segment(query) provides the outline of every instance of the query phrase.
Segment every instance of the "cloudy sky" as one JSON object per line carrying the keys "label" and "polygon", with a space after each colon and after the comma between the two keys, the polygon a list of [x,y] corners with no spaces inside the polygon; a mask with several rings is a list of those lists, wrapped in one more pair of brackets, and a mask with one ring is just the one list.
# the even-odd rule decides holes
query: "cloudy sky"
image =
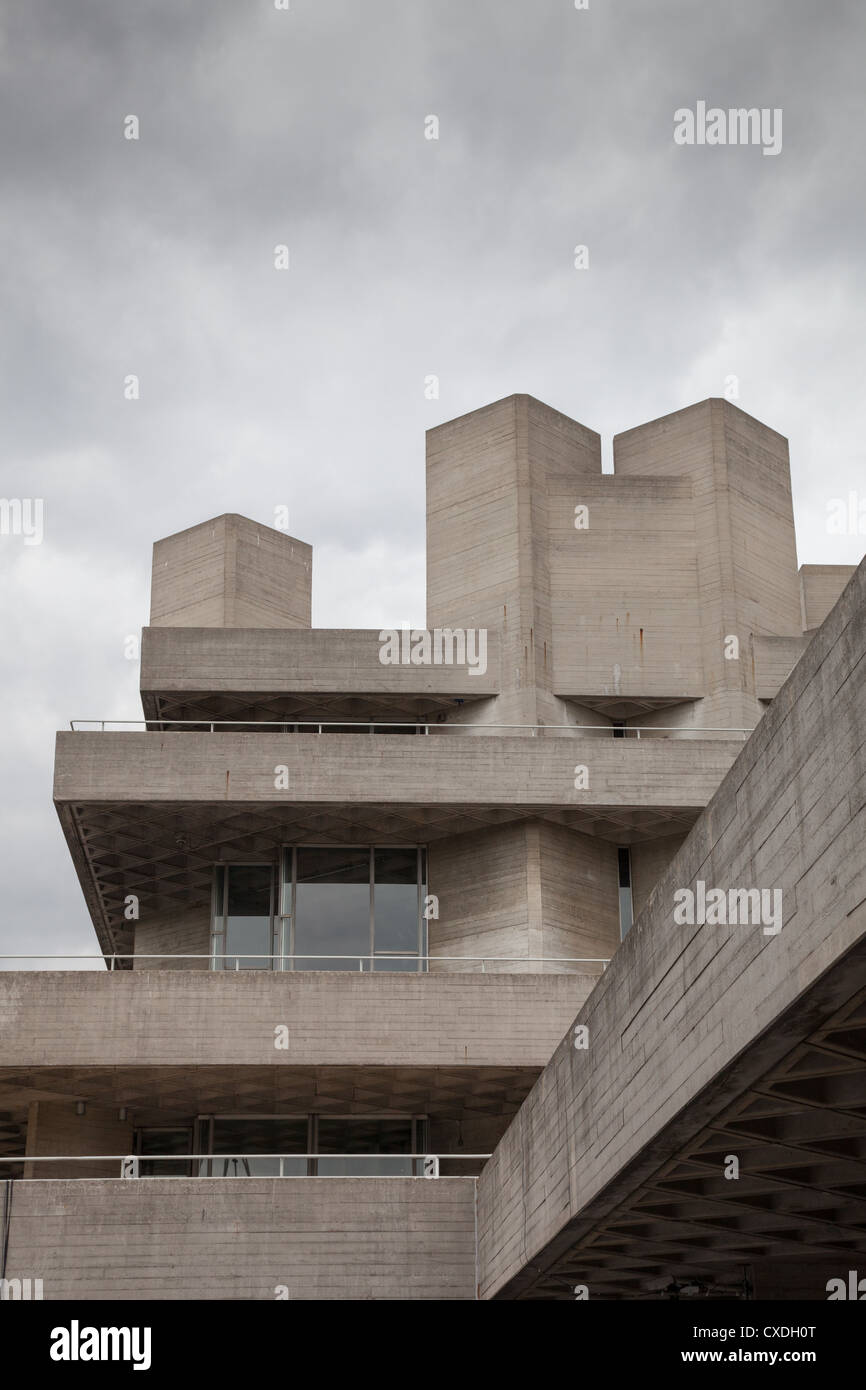
{"label": "cloudy sky", "polygon": [[[866,538],[827,534],[827,501],[866,488],[863,339],[864,44],[866,5],[856,0],[593,0],[580,12],[571,0],[293,0],[286,12],[263,0],[4,0],[0,6],[0,376],[3,498],[44,498],[43,544],[0,535],[3,673],[0,950],[92,951],[96,944],[50,799],[53,733],[74,717],[137,717],[138,666],[124,657],[124,640],[147,622],[152,541],[227,510],[273,524],[275,506],[288,505],[291,533],[314,545],[314,624],[376,627],[424,619],[424,429],[512,392],[529,392],[602,433],[607,465],[612,434],[740,383],[738,404],[790,438],[800,563],[856,563]],[[676,146],[673,112],[697,103],[783,109],[783,152],[766,158],[759,147]],[[274,246],[289,246],[290,270],[275,270]],[[589,269],[574,269],[575,245],[589,247]],[[429,373],[440,377],[439,400],[424,398]],[[139,376],[140,399],[124,399],[128,375]],[[438,116],[439,140],[424,139],[426,116]],[[139,140],[123,138],[126,116],[138,117]]]}

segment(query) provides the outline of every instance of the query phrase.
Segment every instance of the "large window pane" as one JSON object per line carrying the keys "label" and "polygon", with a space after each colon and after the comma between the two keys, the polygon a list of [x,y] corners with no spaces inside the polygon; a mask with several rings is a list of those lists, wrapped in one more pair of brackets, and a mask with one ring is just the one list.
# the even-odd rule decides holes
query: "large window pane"
{"label": "large window pane", "polygon": [[226,969],[236,968],[235,955],[240,969],[270,969],[271,941],[271,888],[273,873],[271,865],[231,865],[227,869],[226,933],[224,951],[229,958],[222,963]]}
{"label": "large window pane", "polygon": [[142,1177],[188,1177],[190,1172],[190,1163],[169,1158],[157,1159],[146,1159],[144,1155],[184,1155],[190,1152],[191,1131],[188,1127],[167,1129],[149,1128],[140,1129],[138,1137],[138,1151],[141,1156],[139,1172]]}
{"label": "large window pane", "polygon": [[417,968],[415,961],[399,959],[399,955],[417,956],[419,941],[418,857],[416,848],[382,848],[374,852],[374,947],[377,959],[375,965],[376,970],[413,970]]}
{"label": "large window pane", "polygon": [[[320,970],[359,969],[359,958],[370,955],[370,855],[368,849],[299,848],[297,852],[297,879],[294,940],[295,968]],[[332,959],[340,955],[353,957],[347,960]],[[299,960],[298,956],[307,956],[313,959]]]}
{"label": "large window pane", "polygon": [[342,1118],[320,1117],[318,1124],[318,1154],[323,1155],[332,1154],[377,1155],[373,1158],[317,1157],[317,1169],[319,1176],[412,1176],[412,1158],[398,1156],[412,1153],[412,1119],[384,1119],[376,1117],[362,1117]]}
{"label": "large window pane", "polygon": [[305,1154],[307,1147],[307,1117],[223,1117],[215,1116],[214,1128],[212,1176],[280,1176],[280,1161],[278,1157],[261,1157],[257,1155],[288,1155],[282,1159],[283,1176],[304,1176],[307,1172],[307,1159],[290,1156]]}

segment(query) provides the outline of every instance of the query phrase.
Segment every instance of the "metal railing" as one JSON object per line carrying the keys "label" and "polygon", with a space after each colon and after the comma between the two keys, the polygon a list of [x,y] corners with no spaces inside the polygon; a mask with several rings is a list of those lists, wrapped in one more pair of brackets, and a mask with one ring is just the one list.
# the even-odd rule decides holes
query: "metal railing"
{"label": "metal railing", "polygon": [[540,733],[554,735],[592,733],[617,738],[662,736],[699,737],[712,734],[738,735],[745,739],[753,732],[753,728],[719,727],[558,724],[441,723],[434,721],[393,721],[375,720],[361,721],[341,720],[337,721],[193,720],[177,720],[165,718],[157,720],[70,719],[70,729],[75,732],[126,732],[139,730],[165,732],[187,729],[213,733],[224,729],[269,730],[286,733],[300,732],[312,730],[319,734],[331,729],[372,734],[391,729],[410,730],[417,734],[429,735],[431,730],[436,733],[480,734],[492,731],[517,730],[536,736]]}
{"label": "metal railing", "polygon": [[[141,1173],[141,1165],[169,1162],[189,1166],[195,1163],[206,1166],[207,1171],[181,1175],[181,1179],[241,1177],[403,1177],[439,1178],[441,1162],[485,1162],[491,1157],[491,1153],[331,1153],[247,1154],[239,1153],[211,1154],[39,1155],[0,1156],[0,1164],[12,1165],[86,1163],[119,1163],[119,1178],[126,1180],[154,1180],[171,1175]],[[366,1162],[375,1163],[391,1162],[411,1165],[413,1171],[405,1173],[350,1174],[321,1172],[318,1165],[330,1163]],[[251,1166],[263,1161],[279,1163],[277,1173],[256,1174]],[[304,1163],[308,1171],[301,1173],[285,1172],[286,1164]],[[222,1173],[209,1171],[220,1164],[223,1168]],[[232,1162],[236,1171],[229,1173],[228,1167]],[[243,1171],[238,1171],[237,1164],[243,1164]],[[72,1179],[84,1182],[93,1179]],[[422,1171],[415,1171],[418,1164]]]}
{"label": "metal railing", "polygon": [[[171,953],[34,953],[0,954],[0,960],[74,960],[103,961],[109,971],[115,971],[117,961],[169,960],[233,961],[235,966],[227,967],[233,972],[241,970],[240,961],[257,960],[271,962],[263,969],[271,969],[278,973],[291,973],[291,965],[275,965],[274,962],[315,961],[327,960],[356,962],[361,973],[390,973],[373,970],[374,963],[403,961],[415,964],[434,962],[454,962],[480,964],[482,973],[486,973],[487,964],[529,965],[534,964],[584,965],[600,965],[604,971],[611,958],[529,957],[491,957],[400,954],[376,955],[342,955],[322,953],[311,955],[241,953],[193,954]],[[369,969],[364,972],[364,962],[369,963]],[[428,970],[416,973],[427,974],[432,973]]]}

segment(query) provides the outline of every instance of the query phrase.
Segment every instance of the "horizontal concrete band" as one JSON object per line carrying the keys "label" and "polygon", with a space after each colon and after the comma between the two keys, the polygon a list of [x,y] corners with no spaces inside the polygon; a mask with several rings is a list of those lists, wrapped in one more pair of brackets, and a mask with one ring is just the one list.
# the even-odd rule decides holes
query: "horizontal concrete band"
{"label": "horizontal concrete band", "polygon": [[[474,665],[443,661],[420,664],[383,661],[380,630],[194,628],[144,627],[141,652],[141,691],[146,694],[177,692],[251,692],[356,693],[397,695],[439,693],[476,698],[499,693],[500,638],[497,630],[485,629],[484,661],[479,661],[480,651],[470,637],[470,654],[475,656]],[[443,654],[458,654],[450,644],[443,647]]]}
{"label": "horizontal concrete band", "polygon": [[294,734],[61,732],[57,736],[54,794],[57,803],[120,802],[316,804],[383,803],[418,806],[471,805],[517,808],[617,806],[703,807],[742,746],[722,739],[603,741],[599,738],[429,737]]}
{"label": "horizontal concrete band", "polygon": [[349,1065],[488,1067],[543,1067],[598,977],[585,975],[383,975],[334,972],[286,974],[151,970],[108,974],[87,972],[12,972],[0,974],[0,1073],[19,1067],[222,1065],[256,1066]]}
{"label": "horizontal concrete band", "polygon": [[6,1279],[41,1279],[44,1300],[353,1299],[472,1299],[475,1295],[474,1181],[465,1179],[229,1179],[71,1180],[48,1179],[15,1183],[9,1225]]}

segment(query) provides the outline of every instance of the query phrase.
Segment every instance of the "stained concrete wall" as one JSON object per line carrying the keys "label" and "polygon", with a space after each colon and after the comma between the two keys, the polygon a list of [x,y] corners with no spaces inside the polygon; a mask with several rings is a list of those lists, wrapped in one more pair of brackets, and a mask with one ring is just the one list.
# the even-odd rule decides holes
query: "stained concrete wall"
{"label": "stained concrete wall", "polygon": [[[564,699],[620,717],[631,713],[604,706],[601,700],[695,701],[703,704],[677,709],[672,724],[752,728],[762,712],[747,651],[751,634],[793,636],[802,630],[787,441],[724,399],[709,400],[619,435],[614,442],[616,474],[601,476],[598,435],[530,397],[517,394],[428,432],[428,622],[497,627],[502,633],[502,693],[495,709],[463,711],[466,721],[568,722]],[[589,528],[575,528],[575,506],[589,508]],[[741,645],[737,660],[725,656],[725,641],[734,635]]]}
{"label": "stained concrete wall", "polygon": [[[558,695],[574,699],[590,696],[686,699],[704,695],[694,507],[691,478],[604,477],[571,479],[566,489],[558,477],[549,501],[551,591],[552,595],[554,688]],[[587,507],[588,527],[575,529],[575,505]]]}
{"label": "stained concrete wall", "polygon": [[289,1300],[461,1300],[475,1296],[474,1181],[470,1179],[229,1178],[225,1179],[174,1179],[16,1182],[13,1187],[6,1278],[43,1278],[45,1300],[274,1300],[278,1286],[286,1287]]}
{"label": "stained concrete wall", "polygon": [[312,553],[310,545],[237,514],[225,514],[154,543],[150,618],[152,626],[187,627],[292,628],[310,626]]}
{"label": "stained concrete wall", "polygon": [[[748,653],[749,634],[792,635],[800,632],[800,601],[787,440],[724,399],[711,399],[617,435],[614,441],[615,472],[622,477],[689,476],[694,490],[698,588],[705,696],[702,720],[706,725],[752,727],[760,716]],[[739,660],[724,658],[725,638],[734,635],[740,642]]]}
{"label": "stained concrete wall", "polygon": [[494,718],[505,723],[561,722],[562,712],[552,694],[552,643],[551,584],[548,538],[548,477],[556,473],[576,478],[601,472],[599,435],[527,395],[513,395],[427,432],[427,625],[498,628],[502,646],[502,692]]}
{"label": "stained concrete wall", "polygon": [[[492,1296],[542,1253],[569,1222],[588,1221],[592,1203],[603,1211],[626,1197],[658,1167],[659,1157],[640,1160],[656,1137],[675,1120],[680,1143],[710,1121],[699,1101],[721,1072],[736,1061],[740,1087],[765,1073],[794,1043],[786,1032],[767,1040],[773,1023],[866,936],[866,680],[866,567],[863,563],[649,898],[643,912],[577,1018],[588,1028],[589,1048],[581,1051],[565,1036],[479,1179],[479,1239],[481,1296]],[[782,892],[784,925],[778,935],[765,935],[760,926],[677,925],[673,919],[674,891],[695,886],[698,878],[709,886],[765,888]],[[610,1197],[602,1194],[619,1179],[621,1184]]]}

